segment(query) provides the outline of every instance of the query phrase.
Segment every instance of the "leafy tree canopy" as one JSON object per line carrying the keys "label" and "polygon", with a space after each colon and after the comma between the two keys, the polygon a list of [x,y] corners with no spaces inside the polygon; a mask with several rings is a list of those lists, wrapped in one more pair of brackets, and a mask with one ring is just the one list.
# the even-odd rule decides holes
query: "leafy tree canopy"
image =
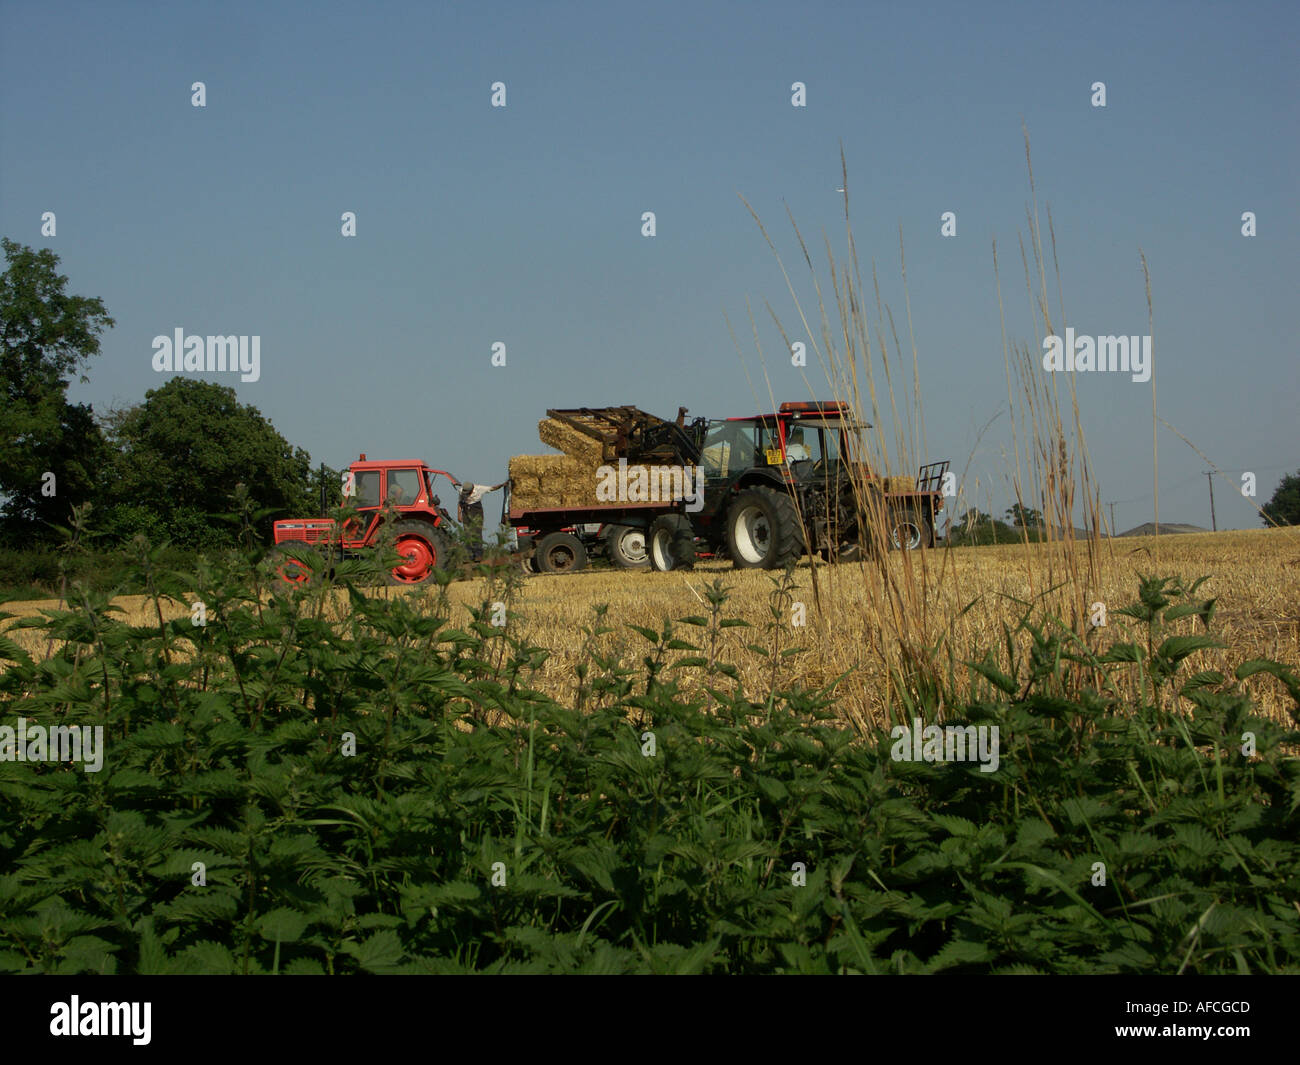
{"label": "leafy tree canopy", "polygon": [[1007,522],[1020,528],[1038,529],[1045,523],[1041,510],[1025,506],[1019,502],[1006,510],[1005,515]]}
{"label": "leafy tree canopy", "polygon": [[1264,524],[1300,525],[1300,470],[1296,473],[1284,476],[1269,502],[1261,508],[1265,516]]}
{"label": "leafy tree canopy", "polygon": [[69,295],[66,290],[68,278],[58,273],[58,257],[48,249],[37,251],[6,238],[0,240],[7,264],[0,283],[0,491],[6,497],[0,511],[8,541],[26,543],[54,536],[49,522],[66,522],[70,506],[97,497],[99,481],[108,462],[107,446],[88,406],[68,404],[66,392],[72,376],[81,372],[92,357],[100,353],[100,335],[114,324],[100,299]]}
{"label": "leafy tree canopy", "polygon": [[111,488],[115,519],[130,522],[144,513],[155,517],[169,536],[181,543],[203,544],[228,541],[230,530],[211,517],[232,510],[231,496],[237,483],[245,483],[256,506],[282,514],[314,514],[318,508],[317,485],[312,477],[309,453],[291,446],[255,407],[239,403],[233,388],[179,376],[147,394],[144,403],[112,414],[108,420],[111,439],[118,449]]}

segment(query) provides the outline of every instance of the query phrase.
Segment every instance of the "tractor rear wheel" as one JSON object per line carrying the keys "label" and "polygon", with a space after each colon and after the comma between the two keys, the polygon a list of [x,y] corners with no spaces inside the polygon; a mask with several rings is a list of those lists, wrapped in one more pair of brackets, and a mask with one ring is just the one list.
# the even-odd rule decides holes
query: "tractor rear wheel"
{"label": "tractor rear wheel", "polygon": [[651,567],[658,572],[667,572],[679,569],[693,569],[696,556],[693,527],[688,519],[681,514],[668,514],[657,517],[650,526],[647,551]]}
{"label": "tractor rear wheel", "polygon": [[268,562],[275,576],[284,583],[302,586],[310,583],[313,574],[306,566],[291,557],[288,552],[292,550],[300,551],[309,549],[313,546],[304,541],[290,540],[274,544],[268,556]]}
{"label": "tractor rear wheel", "polygon": [[915,550],[933,546],[934,540],[933,524],[921,508],[909,505],[893,509],[890,513],[890,523],[887,539],[890,550]]}
{"label": "tractor rear wheel", "polygon": [[395,549],[404,561],[385,573],[387,584],[398,586],[416,586],[427,582],[435,571],[446,566],[450,556],[447,540],[442,533],[427,523],[416,521],[400,521],[394,529]]}
{"label": "tractor rear wheel", "polygon": [[781,568],[799,558],[803,544],[802,528],[793,499],[787,493],[761,486],[744,490],[737,495],[728,512],[726,521],[727,543],[734,565],[738,568]]}
{"label": "tractor rear wheel", "polygon": [[608,556],[613,564],[618,568],[626,570],[636,570],[648,568],[651,564],[647,552],[647,538],[645,529],[624,525],[616,525],[609,528],[606,538],[606,547]]}
{"label": "tractor rear wheel", "polygon": [[553,532],[541,538],[537,545],[534,556],[535,565],[540,573],[555,574],[575,572],[587,566],[588,558],[585,547],[577,537],[565,532]]}

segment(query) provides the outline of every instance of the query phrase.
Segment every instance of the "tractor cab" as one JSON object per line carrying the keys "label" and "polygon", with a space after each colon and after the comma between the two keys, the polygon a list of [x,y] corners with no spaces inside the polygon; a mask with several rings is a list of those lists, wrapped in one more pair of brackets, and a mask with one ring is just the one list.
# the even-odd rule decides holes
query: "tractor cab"
{"label": "tractor cab", "polygon": [[422,518],[437,524],[450,519],[439,494],[437,481],[440,476],[448,479],[447,492],[455,494],[450,473],[432,468],[418,460],[367,461],[363,452],[343,476],[344,498],[351,498],[361,515],[362,528],[352,522],[345,531],[345,539],[365,541],[369,539],[380,519],[381,508],[385,501],[402,517]]}
{"label": "tractor cab", "polygon": [[802,480],[823,470],[833,471],[841,461],[851,462],[855,453],[854,434],[870,425],[853,421],[847,403],[787,402],[776,413],[711,421],[705,429],[700,460],[709,482],[730,481],[741,471],[763,468],[785,480]]}

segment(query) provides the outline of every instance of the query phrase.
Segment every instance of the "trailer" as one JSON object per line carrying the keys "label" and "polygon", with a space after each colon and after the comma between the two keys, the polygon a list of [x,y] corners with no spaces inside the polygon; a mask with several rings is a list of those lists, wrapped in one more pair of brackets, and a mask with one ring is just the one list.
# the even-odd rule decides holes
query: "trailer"
{"label": "trailer", "polygon": [[[950,462],[927,462],[913,478],[881,478],[857,458],[859,431],[870,426],[854,422],[847,403],[784,402],[775,413],[736,418],[687,420],[684,406],[672,422],[630,406],[550,409],[538,432],[545,443],[566,449],[573,466],[556,456],[534,458],[554,463],[557,474],[592,482],[554,493],[562,502],[527,506],[514,496],[514,468],[526,455],[512,459],[512,496],[502,511],[531,569],[546,574],[581,570],[595,554],[604,554],[617,568],[669,570],[691,566],[700,555],[730,558],[738,568],[776,568],[814,551],[831,561],[852,560],[873,542],[867,522],[884,521],[884,541],[890,549],[914,550],[933,546],[937,514],[943,507],[942,485]],[[620,487],[632,483],[627,470],[681,470],[699,492],[678,498],[638,498],[635,492],[601,493],[596,485],[614,477],[617,462]]]}

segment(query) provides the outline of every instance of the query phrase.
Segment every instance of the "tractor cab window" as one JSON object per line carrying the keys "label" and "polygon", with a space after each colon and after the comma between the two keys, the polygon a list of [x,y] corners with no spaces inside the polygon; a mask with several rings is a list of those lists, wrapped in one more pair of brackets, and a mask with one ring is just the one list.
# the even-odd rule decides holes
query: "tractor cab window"
{"label": "tractor cab window", "polygon": [[355,472],[355,505],[360,508],[377,507],[381,501],[381,473],[378,469]]}
{"label": "tractor cab window", "polygon": [[818,430],[795,423],[787,427],[786,440],[786,460],[791,463],[811,460],[819,461],[821,457],[820,434]]}
{"label": "tractor cab window", "polygon": [[757,431],[757,465],[779,465],[784,461],[781,451],[781,444],[778,425],[774,422],[769,423],[759,422],[756,427]]}
{"label": "tractor cab window", "polygon": [[388,471],[388,489],[389,501],[395,506],[411,506],[417,502],[421,493],[421,482],[420,471],[416,469],[394,469]]}
{"label": "tractor cab window", "polygon": [[842,458],[841,449],[841,426],[838,422],[822,419],[802,419],[788,423],[786,442],[787,461],[794,462],[809,460],[816,462],[834,462]]}
{"label": "tractor cab window", "polygon": [[755,425],[753,421],[715,421],[710,424],[705,435],[701,458],[706,477],[726,477],[756,464]]}

